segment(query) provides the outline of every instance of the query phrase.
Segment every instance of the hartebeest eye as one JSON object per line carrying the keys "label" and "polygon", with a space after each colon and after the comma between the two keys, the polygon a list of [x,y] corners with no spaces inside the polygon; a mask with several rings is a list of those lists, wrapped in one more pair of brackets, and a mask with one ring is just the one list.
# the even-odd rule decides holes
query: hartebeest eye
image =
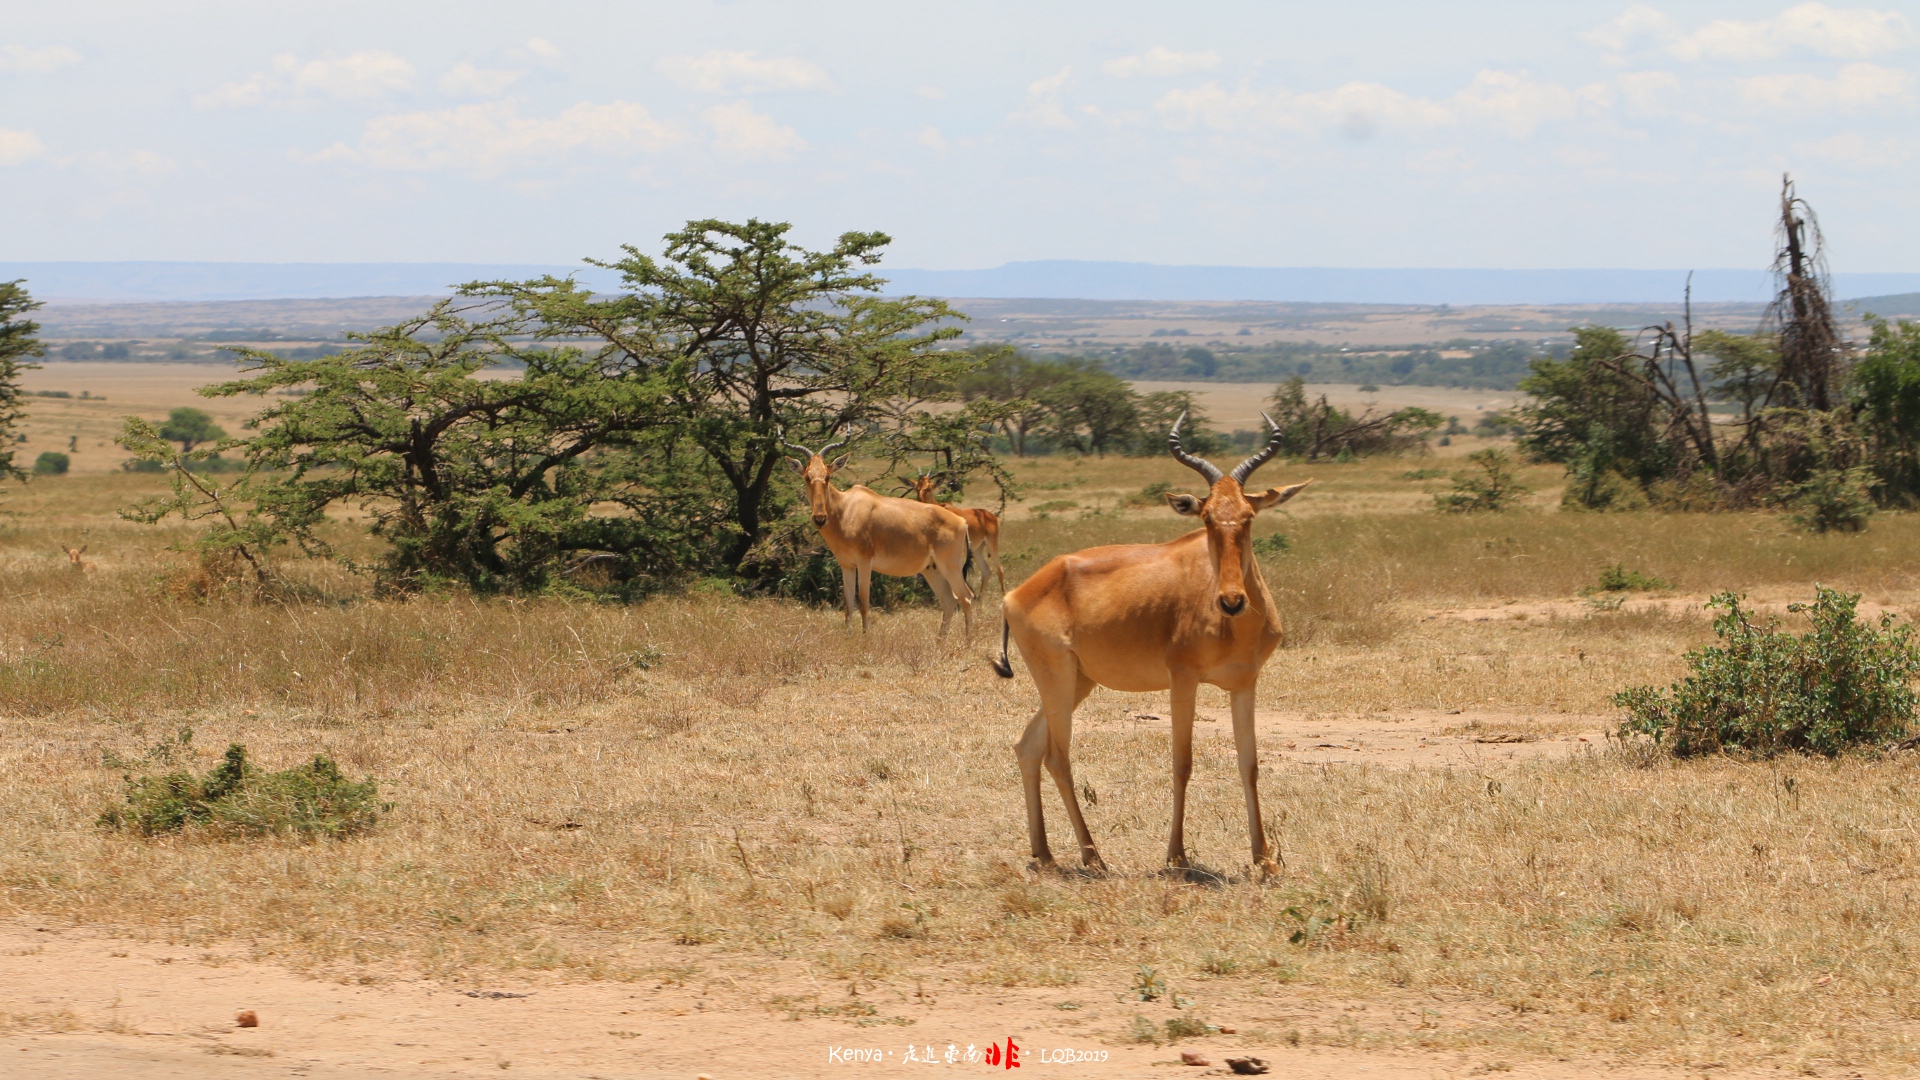
{"label": "hartebeest eye", "polygon": [[1169,493],[1166,497],[1169,505],[1175,512],[1185,516],[1199,516],[1204,501],[1194,495]]}

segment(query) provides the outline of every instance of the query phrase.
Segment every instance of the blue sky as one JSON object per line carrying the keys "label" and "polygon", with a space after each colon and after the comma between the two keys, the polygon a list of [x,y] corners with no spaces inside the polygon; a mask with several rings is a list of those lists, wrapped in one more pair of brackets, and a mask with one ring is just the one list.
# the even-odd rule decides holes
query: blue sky
{"label": "blue sky", "polygon": [[1392,267],[1764,266],[1779,173],[1790,169],[1824,218],[1837,270],[1920,271],[1919,131],[1920,6],[1726,3],[851,3],[91,3],[17,3],[0,29],[0,259],[567,262],[656,239],[688,218],[759,216],[790,220],[807,243],[860,227],[893,234],[892,265],[945,269],[1054,258],[1226,265]]}

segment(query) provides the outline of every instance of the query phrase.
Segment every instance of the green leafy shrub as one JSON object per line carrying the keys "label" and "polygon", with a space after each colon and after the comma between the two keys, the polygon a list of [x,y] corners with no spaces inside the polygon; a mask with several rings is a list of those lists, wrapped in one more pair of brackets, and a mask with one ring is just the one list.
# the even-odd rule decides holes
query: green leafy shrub
{"label": "green leafy shrub", "polygon": [[126,804],[103,812],[99,823],[105,827],[135,831],[147,836],[180,831],[191,823],[234,835],[290,835],[338,837],[369,831],[392,806],[378,801],[377,782],[369,778],[357,783],[347,780],[329,757],[317,756],[305,765],[274,772],[264,772],[247,760],[245,746],[231,743],[221,762],[202,778],[184,770],[157,776],[126,777]]}
{"label": "green leafy shrub", "polygon": [[70,470],[70,459],[68,454],[46,450],[37,456],[32,469],[34,475],[41,476],[64,475]]}
{"label": "green leafy shrub", "polygon": [[1685,657],[1692,674],[1663,691],[1651,686],[1632,687],[1615,695],[1614,704],[1629,710],[1621,735],[1642,734],[1668,745],[1678,757],[1736,749],[1765,756],[1787,750],[1804,750],[1832,756],[1850,747],[1878,745],[1906,737],[1913,723],[1916,698],[1911,682],[1920,671],[1920,655],[1910,626],[1896,625],[1892,614],[1882,615],[1877,628],[1856,619],[1858,597],[1817,586],[1814,603],[1790,605],[1789,611],[1809,614],[1813,629],[1799,636],[1780,632],[1775,620],[1759,626],[1730,591],[1713,596],[1708,605],[1721,611],[1713,625],[1721,644],[1690,651]]}
{"label": "green leafy shrub", "polygon": [[1865,529],[1876,508],[1870,493],[1875,480],[1872,470],[1862,465],[1846,469],[1823,469],[1814,471],[1806,480],[1786,487],[1779,502],[1789,511],[1789,519],[1796,525],[1811,532],[1822,533],[1833,531],[1859,532]]}
{"label": "green leafy shrub", "polygon": [[1251,544],[1256,555],[1271,556],[1277,556],[1286,552],[1291,546],[1288,537],[1282,533],[1273,533],[1254,538]]}
{"label": "green leafy shrub", "polygon": [[1611,592],[1662,590],[1671,588],[1671,584],[1662,579],[1625,568],[1620,562],[1601,569],[1596,591]]}
{"label": "green leafy shrub", "polygon": [[1505,450],[1489,448],[1470,454],[1467,459],[1479,467],[1479,473],[1461,472],[1453,474],[1454,491],[1435,494],[1436,509],[1444,512],[1463,513],[1496,512],[1507,509],[1530,490],[1518,484],[1514,476],[1512,456]]}

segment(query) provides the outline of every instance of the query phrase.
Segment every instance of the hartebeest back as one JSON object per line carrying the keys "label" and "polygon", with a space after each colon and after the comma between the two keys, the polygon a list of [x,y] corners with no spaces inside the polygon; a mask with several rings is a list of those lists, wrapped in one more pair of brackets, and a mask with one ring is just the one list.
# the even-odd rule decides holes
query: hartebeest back
{"label": "hartebeest back", "polygon": [[1254,692],[1262,666],[1283,638],[1281,621],[1252,552],[1251,527],[1256,513],[1289,500],[1311,481],[1249,495],[1242,485],[1281,445],[1277,424],[1266,448],[1227,473],[1185,451],[1178,436],[1184,413],[1168,435],[1171,454],[1209,480],[1207,495],[1168,494],[1169,505],[1178,513],[1199,518],[1203,527],[1165,544],[1102,546],[1055,558],[1005,597],[1003,647],[995,671],[1012,678],[1007,639],[1017,644],[1040,693],[1041,705],[1016,745],[1026,801],[1032,855],[1043,867],[1053,863],[1044,825],[1039,774],[1043,763],[1057,783],[1087,867],[1105,868],[1076,798],[1069,757],[1073,712],[1096,685],[1136,692],[1171,690],[1173,803],[1167,861],[1174,866],[1186,866],[1183,832],[1186,790],[1192,767],[1192,734],[1198,684],[1213,684],[1229,691],[1239,770],[1246,802],[1253,864],[1264,873],[1276,873],[1265,836],[1258,801]]}
{"label": "hartebeest back", "polygon": [[871,575],[876,572],[899,577],[922,576],[944,609],[940,633],[945,634],[956,606],[962,610],[966,636],[970,641],[973,594],[963,575],[968,552],[966,522],[941,506],[885,496],[861,484],[838,490],[828,481],[832,473],[846,462],[848,455],[830,463],[825,456],[849,440],[832,443],[816,452],[782,439],[783,444],[807,456],[805,460],[790,459],[804,479],[813,519],[843,573],[843,584],[848,622],[857,607],[864,629],[868,626]]}
{"label": "hartebeest back", "polygon": [[[939,506],[959,516],[967,525],[969,542],[972,552],[978,553],[987,567],[995,572],[1002,595],[1006,590],[1003,571],[999,553],[1000,519],[991,511],[979,508],[963,508],[939,502],[934,494],[935,480],[923,472],[908,483],[920,502]],[[982,574],[982,592],[986,581],[984,568]]]}

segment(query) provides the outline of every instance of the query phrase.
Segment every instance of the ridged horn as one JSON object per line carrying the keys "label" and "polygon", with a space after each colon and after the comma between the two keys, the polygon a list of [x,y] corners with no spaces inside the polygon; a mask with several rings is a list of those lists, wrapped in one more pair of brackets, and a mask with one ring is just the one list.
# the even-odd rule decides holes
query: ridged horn
{"label": "ridged horn", "polygon": [[777,436],[780,443],[792,450],[796,451],[804,457],[801,462],[803,466],[809,462],[815,453],[802,445],[788,441],[785,437],[783,427],[777,429]]}
{"label": "ridged horn", "polygon": [[1209,486],[1221,479],[1223,474],[1212,464],[1185,451],[1180,440],[1180,428],[1188,414],[1184,411],[1173,425],[1168,438],[1169,449],[1175,459],[1193,469],[1207,479]]}
{"label": "ridged horn", "polygon": [[1234,468],[1230,474],[1235,481],[1244,485],[1248,478],[1258,467],[1274,457],[1281,447],[1282,433],[1278,425],[1263,411],[1262,416],[1269,425],[1271,433],[1269,441],[1263,449]]}

